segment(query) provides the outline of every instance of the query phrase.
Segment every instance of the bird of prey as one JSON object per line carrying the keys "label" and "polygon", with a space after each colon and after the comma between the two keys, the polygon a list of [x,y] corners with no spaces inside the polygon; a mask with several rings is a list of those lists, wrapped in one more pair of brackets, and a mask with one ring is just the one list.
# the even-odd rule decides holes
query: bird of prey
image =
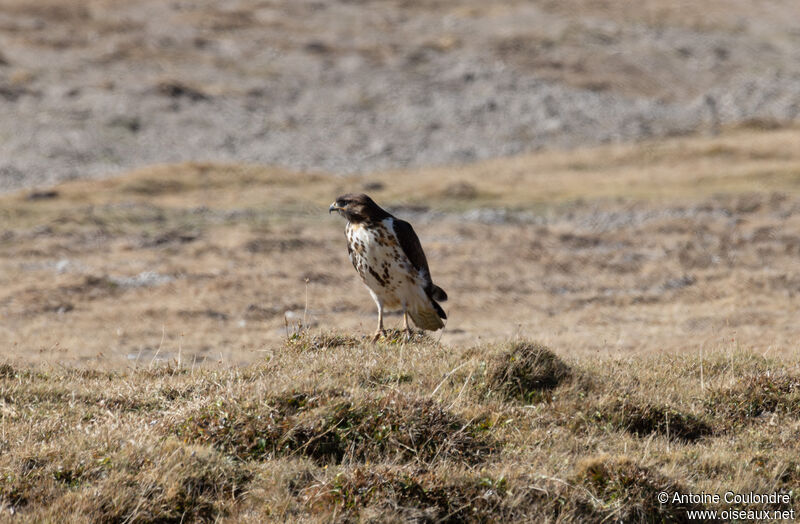
{"label": "bird of prey", "polygon": [[447,301],[447,295],[443,289],[433,284],[428,264],[418,237],[409,223],[395,217],[380,207],[366,194],[346,194],[337,198],[329,208],[329,213],[335,211],[347,219],[346,232],[349,258],[372,296],[378,308],[378,328],[372,341],[376,341],[384,334],[383,319],[383,309],[402,309],[406,336],[410,338],[411,332],[408,321],[409,315],[416,326],[424,330],[434,331],[444,327],[443,319],[448,318],[437,301]]}

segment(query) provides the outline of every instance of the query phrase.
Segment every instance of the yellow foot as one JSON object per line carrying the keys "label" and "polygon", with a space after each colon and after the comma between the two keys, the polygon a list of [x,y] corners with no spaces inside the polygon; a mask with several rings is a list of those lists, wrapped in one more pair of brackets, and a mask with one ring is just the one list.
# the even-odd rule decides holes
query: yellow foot
{"label": "yellow foot", "polygon": [[382,336],[385,336],[385,331],[383,330],[378,330],[375,334],[372,339],[372,343],[374,343],[378,341]]}
{"label": "yellow foot", "polygon": [[406,329],[404,338],[406,342],[407,342],[411,341],[414,335],[414,332],[410,329]]}

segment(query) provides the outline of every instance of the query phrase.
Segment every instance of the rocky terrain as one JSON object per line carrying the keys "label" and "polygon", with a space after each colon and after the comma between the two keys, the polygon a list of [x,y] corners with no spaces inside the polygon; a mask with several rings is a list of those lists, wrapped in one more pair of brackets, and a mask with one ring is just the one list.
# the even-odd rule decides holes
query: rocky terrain
{"label": "rocky terrain", "polygon": [[772,128],[797,121],[800,110],[800,6],[794,0],[685,2],[601,0],[539,1],[381,1],[257,0],[215,1],[1,0],[0,15],[0,191],[47,185],[67,178],[108,176],[140,166],[189,160],[264,164],[342,174],[431,165],[458,164],[534,150],[698,133],[711,135],[729,124]]}

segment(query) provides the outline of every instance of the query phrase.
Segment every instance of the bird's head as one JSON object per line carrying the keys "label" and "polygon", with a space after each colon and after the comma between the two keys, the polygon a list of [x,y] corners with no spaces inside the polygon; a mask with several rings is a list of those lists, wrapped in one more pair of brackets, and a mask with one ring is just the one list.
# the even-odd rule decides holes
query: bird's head
{"label": "bird's head", "polygon": [[329,213],[336,211],[352,223],[366,222],[380,220],[389,216],[387,212],[378,206],[370,197],[365,194],[346,194],[338,197],[334,203],[329,206]]}

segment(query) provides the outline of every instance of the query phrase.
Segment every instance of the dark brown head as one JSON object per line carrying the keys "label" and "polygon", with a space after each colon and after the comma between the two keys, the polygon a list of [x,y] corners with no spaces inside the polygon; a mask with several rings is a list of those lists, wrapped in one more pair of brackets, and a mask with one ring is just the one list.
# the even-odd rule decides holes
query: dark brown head
{"label": "dark brown head", "polygon": [[335,202],[329,207],[329,213],[335,211],[346,218],[350,223],[374,222],[382,220],[391,215],[376,204],[370,197],[365,194],[346,194],[337,198]]}

